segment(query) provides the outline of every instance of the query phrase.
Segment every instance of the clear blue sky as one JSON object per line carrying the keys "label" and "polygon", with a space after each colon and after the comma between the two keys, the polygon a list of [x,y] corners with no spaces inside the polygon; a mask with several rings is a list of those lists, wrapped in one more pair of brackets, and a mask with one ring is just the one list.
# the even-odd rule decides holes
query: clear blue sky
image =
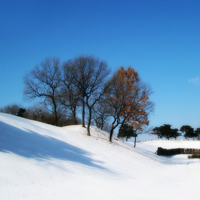
{"label": "clear blue sky", "polygon": [[107,61],[109,67],[114,71],[122,65],[125,67],[131,66],[137,70],[143,81],[150,85],[154,93],[150,98],[155,104],[155,110],[151,117],[151,126],[159,126],[165,123],[169,123],[178,128],[182,125],[188,124],[195,128],[200,126],[200,84],[199,80],[200,74],[200,0],[78,0],[0,0],[0,65],[1,69],[0,78],[0,107],[13,103],[17,103],[22,105],[28,105],[23,100],[23,88],[24,90],[23,78],[25,74],[33,69],[35,65],[39,63],[47,57],[59,57],[62,62],[83,54],[93,55]]}

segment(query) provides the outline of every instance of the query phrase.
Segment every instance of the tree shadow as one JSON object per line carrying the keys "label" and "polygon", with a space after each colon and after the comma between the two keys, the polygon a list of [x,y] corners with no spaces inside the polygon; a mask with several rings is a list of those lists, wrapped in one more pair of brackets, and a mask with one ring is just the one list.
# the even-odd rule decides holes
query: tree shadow
{"label": "tree shadow", "polygon": [[48,160],[52,158],[59,159],[65,161],[69,161],[93,167],[104,170],[107,170],[99,164],[103,163],[101,161],[95,160],[91,158],[92,154],[82,149],[52,137],[41,135],[37,133],[30,130],[23,130],[7,124],[0,121],[0,152],[17,154],[17,155],[38,160]]}

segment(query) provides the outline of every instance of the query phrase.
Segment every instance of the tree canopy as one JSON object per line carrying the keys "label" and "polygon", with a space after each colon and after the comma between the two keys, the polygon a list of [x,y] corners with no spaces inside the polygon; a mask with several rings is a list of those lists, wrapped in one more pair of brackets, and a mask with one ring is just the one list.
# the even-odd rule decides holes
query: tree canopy
{"label": "tree canopy", "polygon": [[152,134],[157,135],[159,139],[160,138],[164,137],[167,138],[169,140],[171,138],[175,138],[175,139],[181,135],[176,128],[174,129],[171,128],[171,125],[167,124],[162,125],[164,126],[156,127],[154,128]]}
{"label": "tree canopy", "polygon": [[58,94],[61,81],[60,78],[60,60],[57,58],[47,58],[38,65],[28,74],[24,77],[24,81],[25,87],[24,94],[27,100],[32,100],[36,98],[41,98],[43,99],[43,103],[47,106],[52,113],[54,117],[54,124],[58,126],[59,114],[59,105]]}
{"label": "tree canopy", "polygon": [[188,125],[185,125],[181,127],[180,131],[184,133],[184,137],[187,138],[193,138],[198,137],[198,128],[197,131],[194,131],[194,127],[193,129],[192,127]]}
{"label": "tree canopy", "polygon": [[106,98],[110,107],[110,114],[113,118],[112,127],[110,133],[110,141],[112,141],[112,137],[114,129],[120,124],[129,123],[136,130],[142,130],[142,125],[149,125],[148,114],[152,111],[153,103],[149,100],[149,96],[151,92],[147,85],[143,83],[139,77],[138,73],[130,66],[126,71],[124,67],[121,67],[111,78],[108,83],[110,90],[106,94]]}
{"label": "tree canopy", "polygon": [[137,136],[136,131],[133,129],[134,128],[126,123],[124,124],[122,124],[119,130],[117,137],[120,138],[126,138],[127,141],[129,138]]}

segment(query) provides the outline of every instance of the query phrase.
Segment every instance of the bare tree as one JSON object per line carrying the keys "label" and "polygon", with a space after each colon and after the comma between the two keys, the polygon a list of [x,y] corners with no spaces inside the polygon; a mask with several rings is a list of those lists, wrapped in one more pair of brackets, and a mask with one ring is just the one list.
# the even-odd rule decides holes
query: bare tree
{"label": "bare tree", "polygon": [[100,61],[99,59],[95,58],[92,56],[79,56],[79,57],[67,62],[64,67],[65,67],[72,78],[72,80],[71,78],[73,84],[78,90],[80,92],[82,105],[82,126],[85,127],[85,104],[87,105],[89,112],[89,116],[87,130],[89,136],[90,134],[90,127],[92,115],[92,109],[94,105],[98,102],[106,90],[107,86],[103,83],[106,79],[110,72],[107,68],[107,65],[105,61]]}
{"label": "bare tree", "polygon": [[85,91],[89,86],[89,81],[88,83],[89,78],[89,74],[87,72],[88,68],[90,68],[91,67],[87,66],[87,60],[84,58],[86,57],[79,57],[72,60],[70,60],[65,63],[64,64],[64,68],[65,72],[67,72],[69,78],[70,76],[70,81],[72,81],[72,83],[79,92],[81,97],[82,109],[82,126],[85,127]]}
{"label": "bare tree", "polygon": [[41,104],[37,104],[28,108],[27,109],[27,114],[26,118],[42,122],[46,123],[50,123],[51,125],[52,119],[51,119],[52,117],[48,111],[44,106],[41,106]]}
{"label": "bare tree", "polygon": [[4,107],[0,108],[0,112],[7,113],[8,114],[17,115],[18,112],[20,108],[20,105],[14,104],[10,105],[8,105]]}
{"label": "bare tree", "polygon": [[74,124],[77,124],[77,115],[76,117],[77,110],[80,105],[81,95],[80,91],[73,83],[73,74],[68,71],[69,67],[68,66],[70,62],[63,64],[62,83],[62,85],[59,97],[61,103],[66,109],[70,110],[72,116],[74,121]]}
{"label": "bare tree", "polygon": [[33,69],[31,72],[24,77],[24,82],[25,86],[24,95],[27,100],[32,100],[36,98],[44,99],[43,100],[44,104],[47,106],[53,115],[54,119],[54,124],[57,125],[58,123],[59,117],[59,113],[61,113],[61,109],[59,106],[58,97],[58,93],[60,86],[60,60],[57,58],[47,58]]}
{"label": "bare tree", "polygon": [[94,107],[93,110],[93,120],[96,126],[102,130],[107,130],[106,124],[108,117],[109,119],[110,114],[109,109],[110,111],[110,107],[109,107],[108,103],[105,98],[101,98]]}

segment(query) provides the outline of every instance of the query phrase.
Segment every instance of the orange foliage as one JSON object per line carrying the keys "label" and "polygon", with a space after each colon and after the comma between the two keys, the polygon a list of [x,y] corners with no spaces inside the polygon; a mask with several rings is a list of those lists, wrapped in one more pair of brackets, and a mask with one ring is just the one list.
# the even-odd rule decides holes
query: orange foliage
{"label": "orange foliage", "polygon": [[112,87],[112,91],[107,97],[115,109],[115,112],[113,117],[117,119],[121,123],[128,123],[133,126],[135,130],[141,130],[143,125],[147,125],[149,124],[147,108],[148,107],[149,97],[146,91],[144,86],[141,81],[138,74],[134,69],[130,67],[126,70],[122,67],[121,67],[114,76],[112,80],[111,81]]}

